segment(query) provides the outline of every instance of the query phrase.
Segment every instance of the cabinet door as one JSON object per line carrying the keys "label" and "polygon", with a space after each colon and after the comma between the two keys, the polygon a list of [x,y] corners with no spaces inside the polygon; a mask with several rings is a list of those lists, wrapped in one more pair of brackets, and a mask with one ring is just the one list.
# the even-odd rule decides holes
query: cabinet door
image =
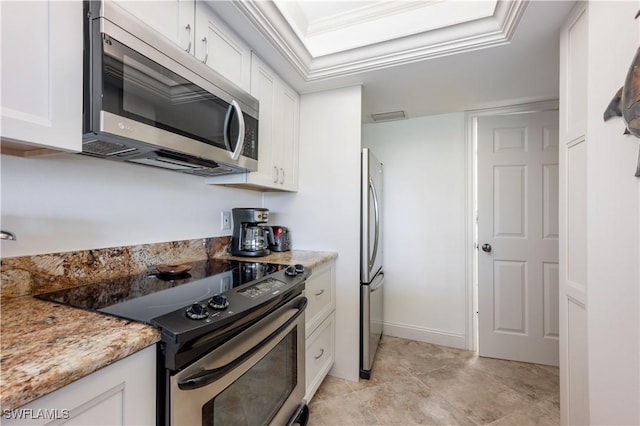
{"label": "cabinet door", "polygon": [[559,262],[558,266],[559,320],[559,332],[562,337],[559,342],[560,362],[560,412],[561,424],[590,424],[589,377],[589,366],[587,337],[589,333],[588,272],[589,205],[588,198],[593,190],[589,178],[591,167],[588,157],[588,150],[591,142],[587,134],[587,106],[589,62],[588,58],[590,25],[589,12],[591,5],[580,1],[572,11],[560,32],[560,117],[559,148]]}
{"label": "cabinet door", "polygon": [[334,261],[331,261],[314,268],[312,274],[306,281],[306,296],[308,299],[308,304],[305,315],[306,332],[307,336],[311,335],[318,326],[329,314],[335,310],[335,276]]}
{"label": "cabinet door", "polygon": [[313,268],[312,274],[307,281],[306,288],[306,293],[308,300],[308,305],[305,317],[306,346],[306,393],[305,398],[308,402],[313,396],[332,366],[335,360],[335,261],[332,260]]}
{"label": "cabinet door", "polygon": [[3,410],[2,425],[42,425],[46,424],[69,425],[152,425],[156,423],[156,347],[153,345],[97,371],[15,410]]}
{"label": "cabinet door", "polygon": [[169,39],[175,42],[185,50],[190,53],[194,53],[194,0],[141,1],[115,0],[116,3],[136,17]]}
{"label": "cabinet door", "polygon": [[278,159],[276,162],[279,169],[279,178],[278,182],[284,189],[293,191],[297,190],[298,184],[298,158],[299,96],[297,93],[280,81],[276,95],[276,110],[278,115],[274,131],[274,148],[278,152],[273,156]]}
{"label": "cabinet door", "polygon": [[251,81],[251,50],[246,44],[233,34],[229,28],[219,19],[205,2],[196,2],[196,23],[195,54],[197,58],[204,62],[213,69],[246,91],[250,91]]}
{"label": "cabinet door", "polygon": [[299,107],[299,95],[287,85],[256,56],[252,56],[252,71],[251,94],[259,100],[260,104],[259,139],[259,170],[249,174],[248,182],[274,189],[296,191],[297,187]]}
{"label": "cabinet door", "polygon": [[333,313],[321,323],[321,325],[306,339],[305,380],[306,387],[305,394],[305,400],[310,401],[333,365],[335,360],[335,314]]}
{"label": "cabinet door", "polygon": [[258,170],[244,175],[229,175],[218,177],[210,178],[206,181],[211,184],[221,184],[259,190],[297,191],[298,185],[299,110],[299,95],[287,85],[258,57],[252,54],[251,61],[251,94],[260,101],[258,140],[259,139]]}
{"label": "cabinet door", "polygon": [[278,176],[277,169],[274,165],[273,150],[272,151],[273,139],[274,103],[275,85],[276,83],[274,74],[267,68],[261,60],[254,55],[253,57],[251,87],[251,94],[259,100],[260,106],[259,114],[258,145],[259,149],[258,156],[259,160],[258,165],[258,170],[249,174],[247,178],[248,183],[265,186],[269,186],[276,185]]}
{"label": "cabinet door", "polygon": [[[3,143],[3,149],[16,147],[16,151],[25,151],[39,147],[76,152],[81,151],[82,112],[82,2],[68,1],[32,2],[2,1],[0,5],[1,10],[2,110],[1,132]],[[17,146],[10,142],[18,142]]]}

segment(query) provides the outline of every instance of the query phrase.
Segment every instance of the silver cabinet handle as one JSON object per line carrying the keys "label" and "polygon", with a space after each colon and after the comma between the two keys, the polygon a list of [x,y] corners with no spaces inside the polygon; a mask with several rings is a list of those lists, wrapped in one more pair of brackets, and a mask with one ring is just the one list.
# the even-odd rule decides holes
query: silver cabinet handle
{"label": "silver cabinet handle", "polygon": [[278,182],[279,178],[279,169],[275,166],[272,168],[274,169],[273,178],[273,182],[276,183]]}
{"label": "silver cabinet handle", "polygon": [[315,356],[314,355],[314,359],[318,360],[319,359],[323,356],[324,352],[324,349],[321,349],[319,355]]}
{"label": "silver cabinet handle", "polygon": [[323,289],[321,290],[319,291],[321,292],[315,293],[315,296],[319,296],[323,294],[325,290]]}
{"label": "silver cabinet handle", "polygon": [[205,47],[205,56],[202,62],[206,64],[208,59],[209,52],[208,41],[206,35],[204,38],[203,36],[202,42],[204,43]]}
{"label": "silver cabinet handle", "polygon": [[190,52],[192,43],[191,38],[191,25],[189,24],[187,24],[185,28],[188,32],[188,45],[186,49],[185,50],[186,52]]}
{"label": "silver cabinet handle", "polygon": [[280,168],[281,174],[280,184],[283,184],[285,179],[285,172],[283,168]]}

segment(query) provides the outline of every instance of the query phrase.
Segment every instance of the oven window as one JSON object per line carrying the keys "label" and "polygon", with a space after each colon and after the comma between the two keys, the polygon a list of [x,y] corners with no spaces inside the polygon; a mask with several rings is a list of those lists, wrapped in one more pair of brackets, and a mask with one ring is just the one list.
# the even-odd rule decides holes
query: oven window
{"label": "oven window", "polygon": [[266,425],[272,420],[297,385],[297,326],[263,358],[242,376],[210,401],[203,406],[202,410],[203,426],[213,425],[217,426],[226,425]]}

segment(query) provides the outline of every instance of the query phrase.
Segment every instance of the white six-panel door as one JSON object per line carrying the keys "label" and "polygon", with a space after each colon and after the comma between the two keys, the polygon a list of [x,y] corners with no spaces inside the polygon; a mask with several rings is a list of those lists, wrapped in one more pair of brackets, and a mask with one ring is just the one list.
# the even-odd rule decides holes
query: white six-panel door
{"label": "white six-panel door", "polygon": [[477,118],[478,182],[478,311],[479,354],[483,356],[553,365],[558,365],[559,354],[558,287],[558,110],[492,116],[482,116]]}

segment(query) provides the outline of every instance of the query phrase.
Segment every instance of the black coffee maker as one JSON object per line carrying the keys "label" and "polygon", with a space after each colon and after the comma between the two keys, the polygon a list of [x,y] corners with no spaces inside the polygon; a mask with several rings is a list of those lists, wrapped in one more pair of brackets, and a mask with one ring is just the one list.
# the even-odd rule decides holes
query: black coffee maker
{"label": "black coffee maker", "polygon": [[270,254],[269,245],[273,243],[273,235],[271,229],[265,225],[268,220],[269,213],[268,209],[262,208],[232,208],[233,222],[233,232],[231,246],[231,255],[240,256],[256,257],[265,256]]}

